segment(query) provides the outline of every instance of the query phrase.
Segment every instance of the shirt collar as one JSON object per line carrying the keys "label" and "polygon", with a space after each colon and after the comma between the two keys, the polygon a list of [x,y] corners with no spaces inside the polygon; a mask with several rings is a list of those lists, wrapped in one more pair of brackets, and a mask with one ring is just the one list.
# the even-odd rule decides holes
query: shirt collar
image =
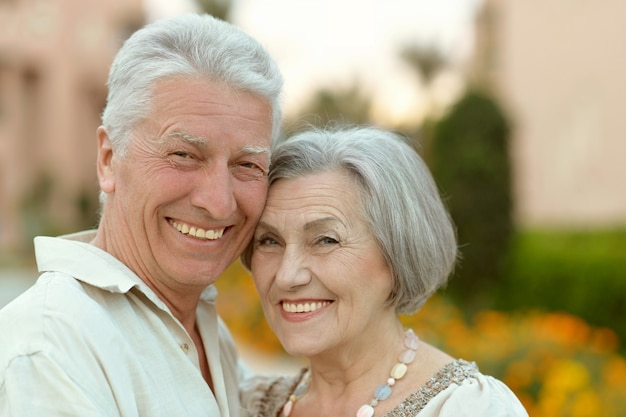
{"label": "shirt collar", "polygon": [[[89,243],[94,239],[96,234],[95,229],[56,237],[39,236],[34,239],[35,253],[39,272],[54,271],[66,273],[85,283],[111,292],[124,293],[128,292],[131,288],[136,287],[151,298],[156,297],[153,291],[131,270],[119,260],[107,252]],[[211,285],[201,294],[201,300],[214,303],[217,292],[215,285]]]}

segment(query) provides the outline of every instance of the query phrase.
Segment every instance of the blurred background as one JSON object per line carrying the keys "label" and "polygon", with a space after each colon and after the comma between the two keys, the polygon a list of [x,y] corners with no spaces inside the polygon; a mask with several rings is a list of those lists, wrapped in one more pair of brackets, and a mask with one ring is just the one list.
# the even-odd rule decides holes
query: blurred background
{"label": "blurred background", "polygon": [[[10,301],[37,279],[31,240],[35,235],[57,235],[97,226],[98,188],[95,172],[96,130],[106,97],[106,75],[115,52],[132,32],[153,19],[189,11],[205,11],[238,25],[262,42],[278,62],[285,77],[284,103],[286,133],[334,121],[377,124],[410,137],[431,168],[458,227],[463,259],[446,289],[435,296],[418,315],[402,318],[424,339],[457,356],[476,361],[483,371],[504,380],[520,397],[532,416],[626,416],[626,167],[626,117],[622,114],[626,105],[626,3],[620,0],[555,0],[539,4],[522,0],[194,0],[1,0],[0,5],[0,307]],[[240,264],[234,264],[218,282],[220,310],[250,362],[260,370],[290,372],[303,364],[286,356],[265,323],[250,277]]]}

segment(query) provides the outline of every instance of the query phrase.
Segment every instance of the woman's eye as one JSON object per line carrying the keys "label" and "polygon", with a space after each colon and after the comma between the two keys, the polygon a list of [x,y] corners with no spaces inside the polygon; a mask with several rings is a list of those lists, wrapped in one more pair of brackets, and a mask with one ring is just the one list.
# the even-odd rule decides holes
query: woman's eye
{"label": "woman's eye", "polygon": [[339,243],[340,242],[336,239],[332,237],[328,236],[322,236],[316,239],[316,243],[324,245],[334,245]]}
{"label": "woman's eye", "polygon": [[256,239],[256,242],[258,246],[269,246],[276,245],[278,244],[277,240],[270,236],[260,236],[262,237]]}

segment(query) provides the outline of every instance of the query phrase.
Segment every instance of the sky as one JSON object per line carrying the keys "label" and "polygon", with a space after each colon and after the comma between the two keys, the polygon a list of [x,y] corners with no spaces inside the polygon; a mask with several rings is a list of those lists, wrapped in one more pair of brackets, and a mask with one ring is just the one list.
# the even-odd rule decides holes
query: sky
{"label": "sky", "polygon": [[[262,42],[279,64],[285,79],[283,101],[286,115],[295,112],[304,105],[314,90],[327,87],[350,87],[358,80],[374,98],[375,110],[393,124],[424,110],[424,95],[417,94],[423,87],[419,80],[399,58],[399,49],[405,45],[434,45],[447,54],[454,65],[459,66],[465,62],[471,52],[473,41],[472,23],[481,0],[235,0],[231,21]],[[428,94],[440,101],[452,100],[462,82],[457,72],[451,70],[438,78]],[[181,13],[194,8],[193,0],[144,0],[153,11],[152,18]]]}

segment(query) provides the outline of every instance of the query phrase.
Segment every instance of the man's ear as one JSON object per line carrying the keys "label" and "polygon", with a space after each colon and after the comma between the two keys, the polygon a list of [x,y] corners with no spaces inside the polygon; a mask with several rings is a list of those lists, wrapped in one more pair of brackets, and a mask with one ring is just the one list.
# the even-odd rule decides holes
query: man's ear
{"label": "man's ear", "polygon": [[104,126],[100,126],[97,130],[98,151],[97,156],[97,174],[101,190],[108,194],[115,190],[115,179],[113,161],[113,151],[111,142],[107,131]]}

